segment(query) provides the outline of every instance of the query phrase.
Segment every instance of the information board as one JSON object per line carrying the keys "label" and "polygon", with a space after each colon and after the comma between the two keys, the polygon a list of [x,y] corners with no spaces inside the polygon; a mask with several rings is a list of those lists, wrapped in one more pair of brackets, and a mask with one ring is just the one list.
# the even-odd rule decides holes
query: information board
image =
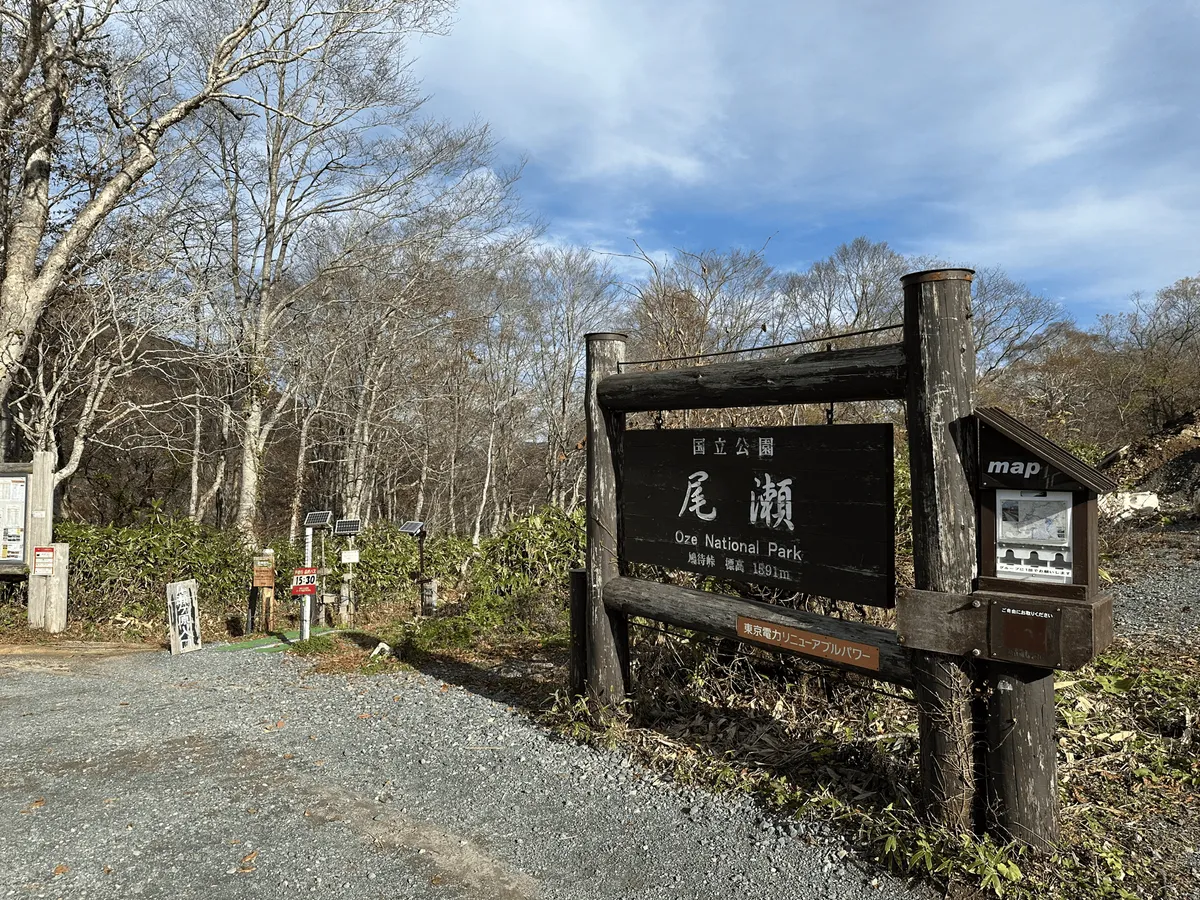
{"label": "information board", "polygon": [[1072,584],[1072,512],[1073,498],[1070,492],[1027,490],[996,490],[996,575],[1000,578],[1068,584]]}
{"label": "information board", "polygon": [[274,556],[260,556],[253,559],[252,587],[274,587],[275,581]]}
{"label": "information board", "polygon": [[25,561],[26,551],[26,510],[28,490],[28,476],[24,475],[0,477],[0,563],[21,563]]}
{"label": "information board", "polygon": [[621,559],[692,571],[722,579],[780,587],[856,603],[892,607],[894,600],[894,484],[893,431],[891,425],[836,425],[775,428],[631,430],[623,435],[623,481],[619,504],[622,520]]}

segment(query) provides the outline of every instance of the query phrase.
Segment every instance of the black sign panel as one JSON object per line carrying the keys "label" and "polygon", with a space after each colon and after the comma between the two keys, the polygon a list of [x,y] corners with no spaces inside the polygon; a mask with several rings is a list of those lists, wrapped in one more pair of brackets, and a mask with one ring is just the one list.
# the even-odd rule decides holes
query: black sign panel
{"label": "black sign panel", "polygon": [[986,488],[1071,491],[1083,489],[1075,480],[1026,448],[984,425],[980,430],[979,464],[980,486]]}
{"label": "black sign panel", "polygon": [[894,530],[893,433],[891,425],[837,425],[780,428],[635,430],[624,433],[621,496],[623,534],[622,559],[688,570],[719,578],[779,587],[857,603],[892,607],[894,600]]}

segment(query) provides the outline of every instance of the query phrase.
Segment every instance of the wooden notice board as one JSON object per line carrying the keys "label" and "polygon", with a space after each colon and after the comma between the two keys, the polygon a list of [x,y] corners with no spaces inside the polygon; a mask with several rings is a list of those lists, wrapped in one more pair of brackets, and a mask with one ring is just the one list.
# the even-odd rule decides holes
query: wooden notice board
{"label": "wooden notice board", "polygon": [[893,431],[891,425],[837,425],[772,428],[635,430],[624,433],[620,503],[623,560],[687,570],[724,579],[779,587],[862,604],[890,607],[894,601],[894,532]]}

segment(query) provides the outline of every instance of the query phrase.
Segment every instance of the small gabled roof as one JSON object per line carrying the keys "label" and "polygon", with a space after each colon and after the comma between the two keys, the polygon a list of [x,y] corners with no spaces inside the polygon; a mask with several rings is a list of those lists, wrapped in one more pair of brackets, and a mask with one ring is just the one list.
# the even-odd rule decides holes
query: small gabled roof
{"label": "small gabled roof", "polygon": [[1100,494],[1116,491],[1117,484],[1098,470],[1043,436],[998,407],[980,407],[975,409],[975,416],[981,421],[1052,465],[1079,483]]}

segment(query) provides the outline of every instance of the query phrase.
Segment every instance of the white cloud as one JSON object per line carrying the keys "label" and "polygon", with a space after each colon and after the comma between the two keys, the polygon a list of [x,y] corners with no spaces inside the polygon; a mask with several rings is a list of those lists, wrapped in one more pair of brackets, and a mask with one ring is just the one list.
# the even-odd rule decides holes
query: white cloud
{"label": "white cloud", "polygon": [[1070,274],[1083,297],[1111,297],[1135,284],[1150,289],[1194,271],[1200,213],[1200,170],[1193,161],[1200,130],[1194,111],[1200,74],[1192,59],[1200,34],[1195,1],[1127,3],[1117,0],[871,3],[777,0],[735,5],[712,0],[463,0],[452,37],[421,42],[418,68],[438,110],[457,118],[477,114],[491,122],[509,150],[530,155],[530,196],[562,237],[625,252],[631,236],[661,247],[676,237],[662,222],[701,212],[761,219],[760,238],[803,222],[822,234],[850,227],[815,256],[862,231],[912,252],[946,255],[949,250],[1008,267],[1033,283],[1038,269]]}
{"label": "white cloud", "polygon": [[504,3],[476,0],[463,4],[452,37],[422,42],[419,70],[444,101],[479,112],[513,142],[569,178],[628,177],[665,175],[681,182],[695,182],[705,174],[704,133],[713,131],[722,89],[713,76],[706,10],[678,4],[607,3],[602,0],[527,0]]}

